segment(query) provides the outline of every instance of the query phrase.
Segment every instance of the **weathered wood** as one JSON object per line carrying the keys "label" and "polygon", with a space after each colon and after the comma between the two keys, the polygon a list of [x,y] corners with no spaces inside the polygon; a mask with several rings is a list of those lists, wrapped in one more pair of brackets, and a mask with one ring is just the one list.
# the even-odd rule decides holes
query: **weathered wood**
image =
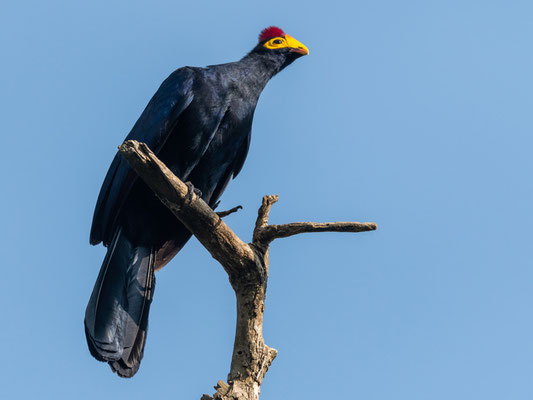
{"label": "weathered wood", "polygon": [[278,351],[264,344],[262,332],[269,264],[269,244],[276,239],[307,232],[362,232],[378,229],[375,223],[342,222],[324,223],[300,222],[281,225],[268,225],[269,212],[273,204],[279,200],[277,195],[264,196],[258,212],[252,243],[246,244],[220,219],[238,210],[239,206],[225,212],[215,213],[192,189],[192,185],[184,183],[173,174],[154,154],[145,144],[134,141],[127,141],[118,148],[120,153],[160,199],[173,213],[198,239],[209,252],[224,267],[237,298],[237,323],[232,360],[227,383],[219,381],[215,387],[216,393],[212,396],[204,394],[200,400],[258,400],[263,379]]}
{"label": "weathered wood", "polygon": [[198,239],[217,261],[221,263],[228,273],[233,273],[246,268],[251,264],[255,264],[255,255],[250,246],[243,242],[207,204],[195,192],[190,192],[190,188],[173,174],[155,155],[146,144],[131,140],[125,142],[119,148],[120,153],[157,196],[173,213]]}
{"label": "weathered wood", "polygon": [[302,233],[323,232],[362,232],[376,230],[378,226],[374,223],[342,222],[314,223],[313,222],[297,222],[281,225],[269,225],[261,228],[257,234],[256,240],[265,243],[269,243],[276,239],[288,237]]}

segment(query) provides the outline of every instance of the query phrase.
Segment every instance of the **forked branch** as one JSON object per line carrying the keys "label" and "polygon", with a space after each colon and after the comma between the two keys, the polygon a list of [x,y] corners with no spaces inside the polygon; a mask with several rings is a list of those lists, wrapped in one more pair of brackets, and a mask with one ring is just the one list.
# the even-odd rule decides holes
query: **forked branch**
{"label": "forked branch", "polygon": [[276,239],[308,232],[363,232],[377,229],[376,223],[341,222],[323,223],[301,222],[278,225],[268,225],[268,218],[271,207],[278,199],[278,195],[264,196],[258,212],[252,243],[244,243],[226,224],[221,218],[239,210],[240,206],[224,212],[216,213],[195,193],[191,184],[184,183],[171,172],[154,154],[145,144],[134,141],[127,141],[118,148],[120,153],[157,196],[173,213],[198,239],[216,260],[224,267],[237,298],[237,324],[232,361],[227,383],[221,381],[215,386],[216,392],[213,396],[203,395],[201,400],[258,400],[262,381],[277,352],[265,344],[262,335],[263,317],[268,275],[268,256],[269,244]]}

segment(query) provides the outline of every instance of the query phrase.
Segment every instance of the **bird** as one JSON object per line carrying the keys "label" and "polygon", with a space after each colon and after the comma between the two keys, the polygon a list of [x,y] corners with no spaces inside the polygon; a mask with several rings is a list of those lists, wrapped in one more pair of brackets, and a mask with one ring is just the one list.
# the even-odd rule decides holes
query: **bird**
{"label": "bird", "polygon": [[[297,59],[310,53],[308,48],[278,27],[270,26],[261,31],[256,46],[239,61],[203,67],[183,67],[172,72],[155,93],[126,138],[146,143],[158,157],[174,174],[196,191],[204,201],[214,209],[231,179],[236,177],[242,169],[250,146],[252,122],[259,96],[270,79]],[[104,244],[107,251],[86,309],[84,323],[86,339],[91,355],[99,361],[107,362],[115,373],[126,378],[134,376],[139,369],[146,341],[149,311],[155,289],[155,272],[167,264],[183,247],[192,235],[160,201],[117,152],[103,182],[95,207],[90,234],[90,245]]]}

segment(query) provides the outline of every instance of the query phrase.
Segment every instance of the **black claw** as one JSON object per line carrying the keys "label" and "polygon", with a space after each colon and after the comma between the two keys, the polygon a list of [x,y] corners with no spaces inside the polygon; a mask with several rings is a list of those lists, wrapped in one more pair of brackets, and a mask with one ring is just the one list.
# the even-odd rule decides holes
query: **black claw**
{"label": "black claw", "polygon": [[187,197],[188,202],[191,203],[193,199],[193,195],[195,194],[199,197],[203,196],[202,195],[202,193],[199,189],[195,188],[193,184],[189,181],[185,182],[185,183],[188,188],[188,192]]}

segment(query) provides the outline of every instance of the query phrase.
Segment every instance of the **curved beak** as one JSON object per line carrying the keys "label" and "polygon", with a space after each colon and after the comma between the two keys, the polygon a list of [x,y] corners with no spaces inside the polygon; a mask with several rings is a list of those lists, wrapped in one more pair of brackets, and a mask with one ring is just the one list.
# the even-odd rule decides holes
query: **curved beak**
{"label": "curved beak", "polygon": [[291,52],[295,52],[300,54],[303,55],[308,55],[309,51],[307,47],[289,35],[287,33],[285,36],[285,40],[286,40]]}

